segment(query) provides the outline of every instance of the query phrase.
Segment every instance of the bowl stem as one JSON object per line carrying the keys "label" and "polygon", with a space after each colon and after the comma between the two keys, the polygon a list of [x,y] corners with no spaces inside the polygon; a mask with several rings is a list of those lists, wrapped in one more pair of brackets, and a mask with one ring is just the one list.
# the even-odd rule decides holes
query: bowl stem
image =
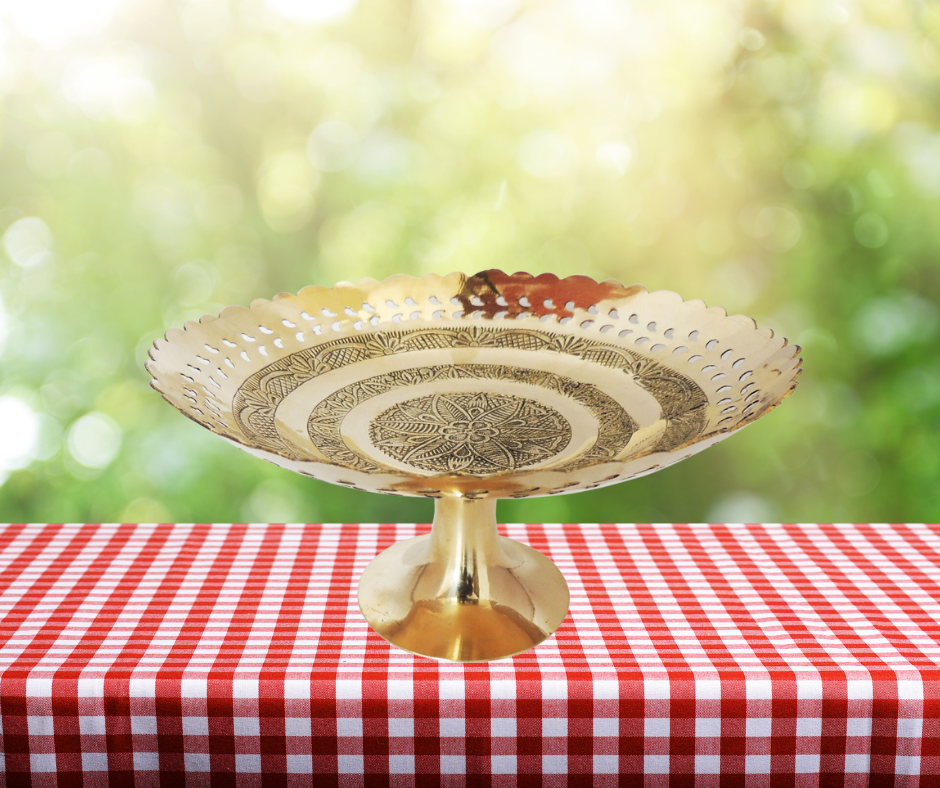
{"label": "bowl stem", "polygon": [[497,534],[496,499],[438,498],[431,533],[396,543],[374,559],[365,570],[359,584],[359,606],[366,620],[381,637],[407,651],[427,657],[461,662],[486,661],[504,658],[528,649],[547,638],[559,626],[567,611],[569,600],[567,584],[557,567],[544,555],[530,547]]}
{"label": "bowl stem", "polygon": [[432,559],[442,568],[441,581],[436,596],[455,600],[459,604],[474,604],[491,597],[490,568],[511,565],[500,544],[496,516],[496,499],[469,500],[461,498],[443,498],[436,501],[431,536]]}

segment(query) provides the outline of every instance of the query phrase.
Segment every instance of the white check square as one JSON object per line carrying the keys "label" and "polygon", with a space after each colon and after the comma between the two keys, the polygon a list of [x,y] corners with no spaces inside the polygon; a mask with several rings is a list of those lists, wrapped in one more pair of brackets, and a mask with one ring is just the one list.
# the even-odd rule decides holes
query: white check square
{"label": "white check square", "polygon": [[668,737],[670,734],[670,718],[646,718],[644,724],[644,733],[645,737],[650,738]]}
{"label": "white check square", "polygon": [[392,717],[388,719],[389,733],[389,737],[397,737],[412,738],[415,734],[415,722],[413,718],[407,717]]}
{"label": "white check square", "polygon": [[869,755],[866,753],[855,753],[853,754],[846,754],[845,759],[845,773],[869,773]]}
{"label": "white check square", "polygon": [[79,728],[82,735],[106,735],[106,718],[103,716],[79,716]]}
{"label": "white check square", "polygon": [[441,774],[464,774],[466,771],[466,757],[462,755],[442,755],[440,759],[441,769]]}
{"label": "white check square", "polygon": [[311,724],[311,720],[307,718],[286,717],[285,720],[285,736],[292,737],[306,737],[310,736],[312,731]]}
{"label": "white check square", "polygon": [[260,736],[260,720],[256,717],[233,717],[233,731],[235,736],[241,736],[256,737]]}
{"label": "white check square", "polygon": [[49,753],[38,754],[34,753],[30,755],[30,767],[31,771],[39,773],[48,773],[57,771],[56,757],[55,754]]}
{"label": "white check square", "polygon": [[155,772],[159,771],[159,753],[155,752],[135,752],[133,756],[134,769],[138,772]]}
{"label": "white check square", "polygon": [[620,722],[618,718],[595,718],[593,721],[593,735],[596,737],[615,737],[619,736]]}
{"label": "white check square", "polygon": [[851,717],[847,719],[846,734],[849,737],[867,737],[871,735],[872,727],[872,722],[871,718],[857,718]]}
{"label": "white check square", "polygon": [[261,773],[261,757],[259,754],[245,753],[237,753],[235,756],[235,770],[239,773]]}
{"label": "white check square", "polygon": [[817,738],[821,736],[822,722],[820,718],[813,718],[801,717],[796,719],[796,737],[802,737]]}
{"label": "white check square", "polygon": [[810,773],[811,774],[818,773],[820,768],[820,754],[797,754],[795,757],[795,772],[802,774]]}
{"label": "white check square", "polygon": [[208,717],[186,716],[182,718],[182,732],[184,736],[208,736],[209,731],[208,726]]}
{"label": "white check square", "polygon": [[193,753],[184,753],[184,764],[186,771],[193,772],[210,772],[210,758],[208,753]]}
{"label": "white check square", "polygon": [[745,755],[745,773],[750,774],[770,774],[770,755]]}
{"label": "white check square", "polygon": [[764,717],[746,718],[746,736],[754,738],[767,738],[771,736],[772,730],[772,718]]}
{"label": "white check square", "polygon": [[135,715],[130,717],[131,727],[131,731],[133,735],[157,735],[157,720],[155,716],[147,716]]}
{"label": "white check square", "polygon": [[721,736],[721,718],[713,717],[698,717],[695,721],[695,735],[699,738],[712,738]]}
{"label": "white check square", "polygon": [[343,737],[363,737],[363,722],[361,718],[338,718],[336,722],[337,726],[337,735]]}
{"label": "white check square", "polygon": [[440,737],[464,737],[466,733],[465,718],[441,718],[439,722]]}
{"label": "white check square", "polygon": [[491,768],[493,774],[514,774],[516,771],[516,755],[491,755]]}
{"label": "white check square", "polygon": [[54,734],[54,717],[50,715],[27,716],[27,728],[29,736],[50,736]]}
{"label": "white check square", "polygon": [[288,754],[286,757],[286,764],[288,773],[299,774],[311,774],[313,769],[312,755],[306,754]]}
{"label": "white check square", "polygon": [[342,754],[338,756],[338,771],[342,774],[364,774],[364,759],[362,755],[346,754]]}
{"label": "white check square", "polygon": [[491,736],[501,738],[515,737],[517,728],[516,723],[516,719],[512,718],[493,718],[491,721]]}
{"label": "white check square", "polygon": [[721,768],[721,760],[720,755],[712,754],[706,755],[695,755],[695,770],[697,774],[720,774]]}
{"label": "white check square", "polygon": [[108,758],[107,753],[89,752],[82,752],[82,767],[84,771],[91,772],[105,772],[109,771]]}
{"label": "white check square", "polygon": [[542,721],[542,737],[567,737],[568,733],[568,722],[567,718],[544,718]]}

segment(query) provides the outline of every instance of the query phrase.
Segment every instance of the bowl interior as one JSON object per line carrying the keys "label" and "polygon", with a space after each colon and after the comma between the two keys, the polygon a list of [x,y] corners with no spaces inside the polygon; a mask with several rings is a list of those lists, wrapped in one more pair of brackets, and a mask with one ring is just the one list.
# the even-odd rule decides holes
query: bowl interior
{"label": "bowl interior", "polygon": [[156,390],[189,418],[248,451],[297,472],[347,486],[382,492],[431,496],[518,497],[579,491],[645,474],[689,456],[771,411],[795,388],[800,368],[799,349],[746,318],[662,291],[593,280],[486,271],[476,275],[397,277],[313,288],[227,310],[170,332],[155,344],[148,367]]}

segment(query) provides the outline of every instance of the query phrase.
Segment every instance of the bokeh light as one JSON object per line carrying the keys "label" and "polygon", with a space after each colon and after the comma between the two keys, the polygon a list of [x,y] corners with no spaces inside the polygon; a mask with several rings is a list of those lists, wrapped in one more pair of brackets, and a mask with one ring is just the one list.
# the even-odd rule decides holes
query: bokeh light
{"label": "bokeh light", "polygon": [[27,466],[33,459],[39,433],[39,420],[28,404],[13,396],[0,397],[0,433],[5,437],[0,444],[0,476],[6,476],[8,472]]}
{"label": "bokeh light", "polygon": [[73,424],[68,433],[68,448],[72,457],[85,468],[100,469],[107,467],[117,456],[121,443],[121,430],[114,420],[105,414],[94,412],[82,417]]}
{"label": "bokeh light", "polygon": [[41,219],[34,217],[26,217],[13,222],[3,235],[3,247],[9,259],[21,267],[31,267],[46,261],[50,255],[53,244],[53,236],[47,225]]}
{"label": "bokeh light", "polygon": [[814,3],[798,0],[689,3],[604,0],[426,0],[411,5],[365,0],[33,0],[0,4],[0,520],[428,520],[427,501],[362,494],[290,475],[228,446],[178,415],[151,390],[142,367],[149,345],[168,328],[236,303],[339,280],[496,267],[637,282],[747,314],[806,348],[802,388],[783,407],[705,454],[631,483],[574,496],[505,502],[500,514],[506,520],[940,520],[940,103],[940,14],[934,6],[883,0]]}

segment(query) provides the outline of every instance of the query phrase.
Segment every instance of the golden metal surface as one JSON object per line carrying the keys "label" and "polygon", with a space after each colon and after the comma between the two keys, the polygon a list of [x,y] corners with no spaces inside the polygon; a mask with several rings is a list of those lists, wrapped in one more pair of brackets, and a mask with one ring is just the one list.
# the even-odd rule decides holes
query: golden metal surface
{"label": "golden metal surface", "polygon": [[567,585],[559,569],[539,551],[497,534],[496,499],[469,501],[451,498],[436,502],[432,533],[397,543],[377,556],[364,571],[359,586],[359,606],[368,623],[386,640],[407,651],[429,657],[464,662],[495,660],[525,651],[551,635],[564,619],[570,602]]}
{"label": "golden metal surface", "polygon": [[495,498],[574,493],[647,474],[699,452],[770,411],[794,390],[800,370],[799,349],[748,319],[674,294],[577,277],[495,272],[407,277],[312,288],[237,307],[169,331],[151,352],[152,385],[185,416],[252,453],[290,470],[356,489],[437,498],[433,534],[393,546],[368,566],[360,585],[360,607],[371,626],[390,642],[421,655],[461,661],[496,659],[524,650],[551,634],[564,617],[569,597],[563,580],[549,560],[532,549],[495,536]]}

